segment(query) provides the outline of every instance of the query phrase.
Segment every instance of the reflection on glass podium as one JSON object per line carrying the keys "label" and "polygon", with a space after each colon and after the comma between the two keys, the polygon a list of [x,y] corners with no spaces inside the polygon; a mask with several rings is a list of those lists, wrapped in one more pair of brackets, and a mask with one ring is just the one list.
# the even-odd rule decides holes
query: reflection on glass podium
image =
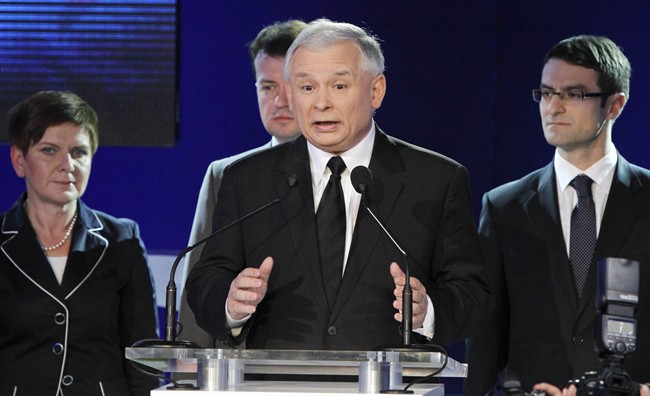
{"label": "reflection on glass podium", "polygon": [[443,353],[412,350],[386,351],[344,351],[204,349],[157,347],[135,347],[126,349],[126,358],[163,373],[197,373],[196,385],[198,390],[170,390],[172,384],[152,391],[151,396],[166,396],[172,392],[175,396],[204,395],[263,396],[288,395],[294,396],[305,395],[313,396],[324,395],[355,395],[389,393],[395,394],[406,393],[429,396],[444,395],[444,385],[433,383],[408,384],[404,382],[417,380],[440,370],[439,377],[467,377],[467,365],[445,357]]}

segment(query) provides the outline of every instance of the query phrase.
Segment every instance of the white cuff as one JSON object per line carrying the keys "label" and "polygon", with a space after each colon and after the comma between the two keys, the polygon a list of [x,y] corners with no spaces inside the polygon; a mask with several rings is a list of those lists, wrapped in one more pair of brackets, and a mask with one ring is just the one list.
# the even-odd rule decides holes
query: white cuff
{"label": "white cuff", "polygon": [[250,314],[243,318],[238,320],[231,317],[231,316],[228,311],[227,306],[227,301],[229,300],[226,300],[226,304],[225,309],[226,319],[228,328],[233,329],[241,328],[251,317],[252,315]]}
{"label": "white cuff", "polygon": [[433,304],[429,296],[427,294],[427,299],[428,303],[427,307],[427,311],[424,322],[422,327],[418,329],[414,329],[413,331],[426,337],[429,339],[433,338],[435,327],[435,313],[434,309]]}

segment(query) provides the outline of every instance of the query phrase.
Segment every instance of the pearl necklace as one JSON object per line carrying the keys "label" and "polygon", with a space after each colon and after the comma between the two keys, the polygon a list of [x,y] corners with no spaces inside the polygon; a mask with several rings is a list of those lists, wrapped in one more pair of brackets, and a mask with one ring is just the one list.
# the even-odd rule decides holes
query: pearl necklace
{"label": "pearl necklace", "polygon": [[[78,211],[76,211],[70,223],[62,240],[55,244],[51,246],[41,246],[42,250],[47,251],[47,252],[56,250],[63,246],[70,237],[75,224],[77,219]],[[26,211],[27,201],[26,199],[23,206]]]}

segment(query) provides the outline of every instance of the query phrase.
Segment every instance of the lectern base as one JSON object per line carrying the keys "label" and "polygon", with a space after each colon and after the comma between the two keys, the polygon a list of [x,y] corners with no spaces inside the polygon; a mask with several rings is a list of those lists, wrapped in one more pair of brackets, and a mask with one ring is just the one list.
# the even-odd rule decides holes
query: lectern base
{"label": "lectern base", "polygon": [[[242,386],[240,390],[234,391],[197,391],[169,390],[167,386],[152,391],[150,396],[222,396],[226,395],[233,396],[329,396],[335,395],[340,396],[376,395],[380,392],[368,393],[360,393],[356,383],[312,382],[276,381],[246,381]],[[444,396],[444,385],[440,384],[417,384],[410,388],[415,396]]]}

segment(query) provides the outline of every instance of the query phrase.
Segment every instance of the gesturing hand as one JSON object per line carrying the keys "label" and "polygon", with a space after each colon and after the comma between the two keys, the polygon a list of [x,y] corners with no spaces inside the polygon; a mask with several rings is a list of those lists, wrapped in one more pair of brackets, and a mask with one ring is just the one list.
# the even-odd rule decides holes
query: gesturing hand
{"label": "gesturing hand", "polygon": [[[428,303],[426,289],[422,283],[416,278],[410,276],[410,284],[412,289],[413,303],[412,307],[413,325],[413,329],[422,328],[427,311]],[[402,322],[402,293],[405,283],[405,274],[401,269],[397,263],[393,262],[390,267],[390,272],[395,284],[394,294],[395,298],[393,305],[398,311],[394,316],[395,320]]]}
{"label": "gesturing hand", "polygon": [[259,268],[247,268],[242,271],[238,275],[231,283],[226,304],[229,315],[236,320],[242,319],[256,311],[256,307],[266,295],[269,277],[273,266],[273,261],[272,257],[266,257]]}

